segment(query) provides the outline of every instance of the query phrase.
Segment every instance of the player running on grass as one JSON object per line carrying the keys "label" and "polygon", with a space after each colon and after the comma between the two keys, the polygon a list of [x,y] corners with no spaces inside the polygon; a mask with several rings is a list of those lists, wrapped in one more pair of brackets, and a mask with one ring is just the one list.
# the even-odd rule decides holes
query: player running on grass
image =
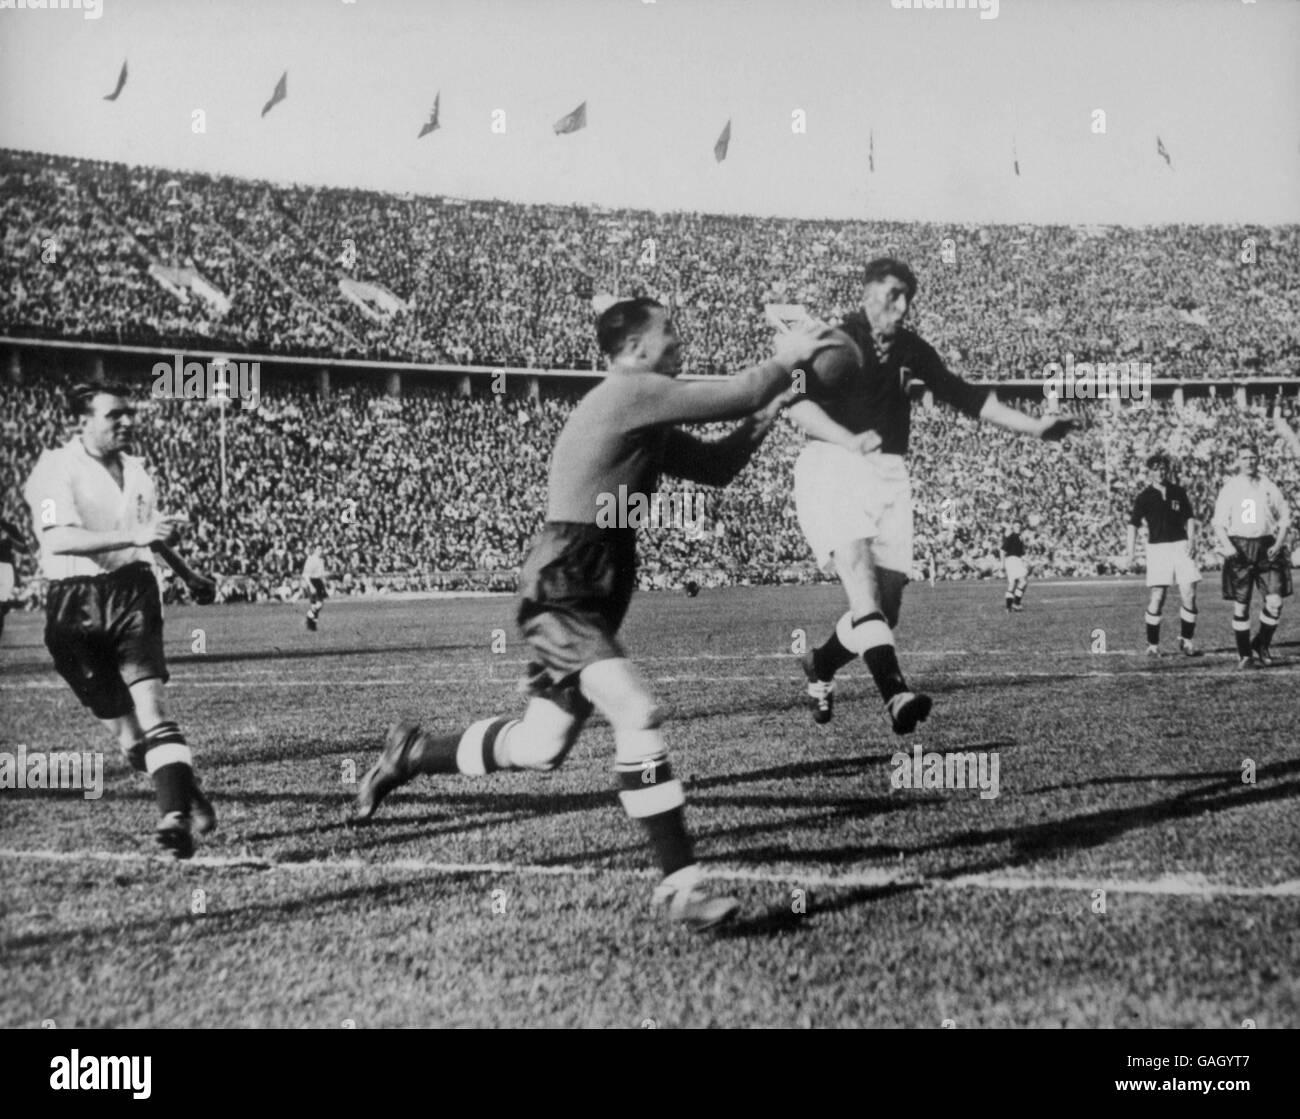
{"label": "player running on grass", "polygon": [[[824,328],[815,323],[780,337],[773,358],[732,378],[690,383],[678,381],[682,346],[666,308],[643,297],[617,303],[604,310],[597,325],[598,342],[609,363],[609,374],[575,409],[558,438],[551,462],[546,523],[522,566],[517,620],[534,656],[526,686],[531,698],[522,718],[491,716],[453,733],[433,734],[408,721],[391,726],[380,759],[363,777],[353,817],[368,820],[386,794],[420,774],[485,774],[504,769],[554,770],[571,749],[594,706],[613,727],[620,799],[628,816],[641,821],[664,875],[653,897],[673,918],[698,931],[730,919],[739,907],[734,897],[706,897],[685,822],[683,789],[670,771],[656,698],[616,637],[636,585],[635,529],[602,527],[597,513],[619,494],[651,496],[661,472],[719,487],[730,482],[755,453],[787,397],[791,371],[829,345]],[[721,441],[705,443],[675,425],[743,418],[741,423]]]}
{"label": "player running on grass", "polygon": [[802,659],[814,721],[824,724],[832,718],[835,672],[861,656],[878,688],[896,734],[908,734],[931,712],[931,698],[911,691],[898,664],[893,634],[912,565],[912,502],[907,467],[911,400],[925,391],[964,414],[1012,432],[1058,441],[1076,425],[1072,418],[1048,416],[1036,418],[1002,404],[994,392],[971,385],[949,371],[933,348],[904,326],[918,287],[909,265],[893,258],[880,258],[866,265],[862,312],[851,313],[840,325],[864,355],[861,369],[838,384],[826,386],[810,380],[809,396],[790,407],[789,416],[810,438],[795,464],[794,495],[799,522],[822,570],[838,574],[850,606],[823,644]]}
{"label": "player running on grass", "polygon": [[216,584],[193,571],[171,549],[182,520],[156,512],[154,484],[141,459],[124,453],[131,441],[135,413],[124,387],[94,384],[74,386],[68,398],[80,428],[65,446],[43,452],[26,483],[25,495],[40,544],[42,572],[47,579],[45,642],[55,666],[79,699],[113,735],[129,764],[152,777],[161,818],[155,831],[158,844],[178,858],[189,858],[194,851],[193,830],[205,835],[215,827],[215,815],[193,772],[191,751],[181,730],[169,713],[164,686],[169,677],[164,654],[161,599],[152,559],[157,553],[177,572],[197,601],[210,601]]}

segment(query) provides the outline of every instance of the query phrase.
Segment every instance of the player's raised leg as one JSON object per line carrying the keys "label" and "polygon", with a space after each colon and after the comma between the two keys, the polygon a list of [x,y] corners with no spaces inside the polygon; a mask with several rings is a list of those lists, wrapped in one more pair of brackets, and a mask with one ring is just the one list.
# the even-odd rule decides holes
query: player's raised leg
{"label": "player's raised leg", "polygon": [[389,728],[380,758],[364,776],[350,814],[354,821],[368,821],[389,793],[420,775],[461,774],[480,776],[500,770],[551,770],[559,766],[576,741],[593,707],[575,686],[549,688],[531,698],[523,717],[500,716],[478,720],[462,731],[445,735],[431,734],[412,721],[397,722]]}
{"label": "player's raised leg", "polygon": [[897,620],[906,576],[900,572],[875,566],[871,541],[857,540],[837,547],[831,556],[849,601],[849,611],[840,618],[830,638],[805,658],[804,665],[809,677],[808,694],[815,704],[823,696],[827,704],[826,718],[819,718],[820,710],[814,706],[814,718],[821,723],[828,720],[835,671],[860,656],[873,677],[897,734],[909,733],[930,714],[932,702],[928,696],[915,694],[909,689],[898,662],[892,629]]}

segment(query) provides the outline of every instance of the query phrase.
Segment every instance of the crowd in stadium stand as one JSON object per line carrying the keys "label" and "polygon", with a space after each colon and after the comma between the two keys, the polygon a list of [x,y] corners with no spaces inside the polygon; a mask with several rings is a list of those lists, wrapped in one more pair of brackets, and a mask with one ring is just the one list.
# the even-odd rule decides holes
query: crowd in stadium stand
{"label": "crowd in stadium stand", "polygon": [[[398,401],[375,385],[349,384],[323,398],[307,385],[263,383],[260,408],[227,410],[228,493],[223,501],[218,436],[220,410],[207,401],[151,400],[143,378],[136,446],[158,482],[161,509],[184,512],[191,520],[181,549],[197,568],[218,573],[225,600],[287,598],[301,594],[299,572],[309,548],[320,545],[337,592],[513,587],[518,563],[543,519],[548,456],[575,397],[484,392],[465,398],[439,386],[409,386]],[[916,502],[916,579],[993,576],[1003,524],[1021,518],[1034,577],[1112,574],[1133,498],[1144,483],[1144,457],[1159,448],[1180,460],[1182,480],[1204,520],[1242,442],[1258,439],[1265,471],[1300,508],[1300,464],[1272,433],[1273,401],[1260,398],[1243,410],[1228,396],[1140,407],[1074,403],[1086,426],[1063,444],[1042,444],[981,426],[944,408],[915,411],[912,463]],[[641,532],[642,584],[649,587],[805,581],[818,577],[796,521],[791,496],[793,462],[803,439],[784,421],[738,480],[726,490],[703,489],[703,518]],[[19,490],[42,448],[61,444],[70,432],[63,396],[69,379],[51,374],[0,382],[2,517],[31,526]],[[1207,570],[1219,566],[1207,532],[1197,542],[1197,557]],[[29,602],[37,598],[33,557],[19,557]],[[1300,425],[1294,396],[1282,406],[1293,427]],[[660,488],[672,494],[691,487],[667,477]]]}
{"label": "crowd in stadium stand", "polygon": [[[1040,377],[1049,362],[1149,361],[1153,378],[1292,375],[1300,339],[1300,227],[1173,226],[1159,227],[972,226],[856,221],[818,221],[529,205],[305,187],[5,151],[0,152],[0,328],[8,333],[263,353],[536,368],[591,368],[594,362],[591,297],[597,293],[652,294],[671,302],[695,372],[735,371],[766,350],[771,332],[762,310],[770,302],[798,302],[826,318],[853,308],[864,261],[887,252],[912,262],[922,282],[914,323],[958,373],[977,380]],[[182,284],[178,294],[151,278],[150,265],[191,269],[231,301],[225,309]],[[343,298],[341,279],[378,284],[404,305],[391,314],[372,300]]]}

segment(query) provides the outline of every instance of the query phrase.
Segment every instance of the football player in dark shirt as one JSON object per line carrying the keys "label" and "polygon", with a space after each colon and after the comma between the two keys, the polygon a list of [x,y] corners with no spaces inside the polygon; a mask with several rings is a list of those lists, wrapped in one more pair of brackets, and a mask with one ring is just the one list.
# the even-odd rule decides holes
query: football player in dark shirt
{"label": "football player in dark shirt", "polygon": [[15,550],[25,554],[30,551],[21,529],[7,520],[0,518],[0,636],[3,635],[5,617],[9,611],[16,587],[15,572]]}
{"label": "football player in dark shirt", "polygon": [[1028,569],[1024,559],[1025,547],[1020,534],[1021,525],[1018,521],[1009,524],[1000,546],[1007,583],[1005,605],[1008,612],[1023,610],[1023,598],[1027,585]]}
{"label": "football player in dark shirt", "polygon": [[910,691],[897,660],[893,633],[912,566],[912,509],[907,464],[911,402],[930,391],[935,399],[967,415],[1012,432],[1050,440],[1061,440],[1074,426],[1073,418],[1046,415],[1038,419],[1002,404],[994,392],[971,385],[949,371],[933,348],[904,326],[918,287],[913,271],[902,261],[883,257],[866,265],[862,311],[847,316],[841,325],[863,354],[863,366],[835,385],[812,382],[807,398],[791,406],[788,415],[811,438],[796,463],[794,490],[798,519],[821,568],[839,575],[850,606],[824,643],[802,659],[814,721],[824,723],[831,719],[835,672],[862,656],[882,696],[895,733],[909,734],[931,711],[931,698]]}
{"label": "football player in dark shirt", "polygon": [[1179,650],[1192,658],[1203,654],[1193,645],[1197,618],[1196,589],[1201,575],[1190,550],[1190,541],[1194,540],[1198,525],[1191,502],[1185,490],[1176,483],[1172,459],[1161,451],[1147,458],[1148,486],[1137,495],[1130,514],[1127,532],[1127,548],[1123,558],[1125,566],[1132,565],[1138,528],[1145,521],[1147,529],[1146,562],[1149,598],[1145,616],[1147,656],[1158,657],[1161,614],[1168,587],[1177,582],[1181,600]]}
{"label": "football player in dark shirt", "polygon": [[[368,820],[386,794],[420,774],[482,774],[508,769],[553,770],[564,760],[594,707],[613,727],[620,798],[628,815],[642,823],[665,875],[654,896],[671,918],[699,931],[731,918],[739,907],[735,899],[706,897],[684,821],[684,790],[669,768],[660,710],[649,686],[626,655],[617,636],[636,584],[635,523],[609,526],[602,517],[612,495],[649,498],[661,472],[715,486],[725,485],[743,468],[790,397],[791,371],[832,344],[825,326],[813,323],[778,338],[773,358],[734,377],[680,382],[681,345],[666,308],[651,299],[616,302],[600,316],[597,341],[610,362],[607,377],[581,400],[558,437],[551,460],[546,520],[525,561],[519,579],[518,626],[533,655],[527,686],[531,699],[522,718],[487,718],[449,734],[426,733],[415,723],[400,722],[390,728],[381,758],[362,779],[353,818]],[[743,421],[724,439],[704,443],[676,425],[734,419]]]}

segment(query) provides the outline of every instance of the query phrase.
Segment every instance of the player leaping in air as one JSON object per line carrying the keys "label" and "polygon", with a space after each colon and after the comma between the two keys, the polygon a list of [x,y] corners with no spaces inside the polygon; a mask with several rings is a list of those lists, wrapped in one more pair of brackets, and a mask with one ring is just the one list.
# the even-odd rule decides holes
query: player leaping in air
{"label": "player leaping in air", "polygon": [[895,733],[908,734],[931,712],[932,699],[909,689],[898,662],[893,635],[912,564],[912,505],[907,466],[911,400],[925,391],[962,413],[1012,432],[1058,441],[1076,424],[1070,417],[1036,418],[1002,404],[994,392],[971,385],[949,371],[933,348],[903,326],[918,288],[912,269],[898,259],[880,258],[866,265],[862,311],[848,315],[839,327],[856,343],[863,357],[862,365],[833,385],[810,380],[808,396],[790,407],[788,415],[810,438],[795,466],[794,493],[799,522],[822,570],[838,574],[850,606],[823,644],[802,658],[814,721],[826,724],[832,717],[835,673],[858,657],[863,658],[883,699]]}
{"label": "player leaping in air", "polygon": [[[390,728],[381,757],[363,778],[354,809],[355,819],[368,820],[386,794],[420,774],[485,774],[500,770],[554,770],[566,757],[594,706],[613,727],[619,795],[628,816],[641,822],[665,875],[654,896],[672,918],[698,931],[731,918],[739,907],[735,899],[706,897],[685,822],[683,788],[670,771],[656,697],[623,650],[617,636],[636,584],[635,528],[601,526],[599,514],[619,492],[649,500],[661,471],[716,487],[727,484],[747,463],[787,399],[791,371],[830,344],[825,329],[815,324],[780,337],[773,358],[732,378],[687,383],[679,381],[681,345],[666,308],[651,299],[636,299],[612,304],[598,319],[598,342],[609,363],[609,375],[578,404],[558,438],[551,461],[546,522],[525,561],[519,578],[518,624],[534,655],[526,684],[531,697],[523,718],[490,717],[451,733],[431,733],[405,721]],[[702,442],[675,425],[743,418],[740,424],[720,442]]]}

